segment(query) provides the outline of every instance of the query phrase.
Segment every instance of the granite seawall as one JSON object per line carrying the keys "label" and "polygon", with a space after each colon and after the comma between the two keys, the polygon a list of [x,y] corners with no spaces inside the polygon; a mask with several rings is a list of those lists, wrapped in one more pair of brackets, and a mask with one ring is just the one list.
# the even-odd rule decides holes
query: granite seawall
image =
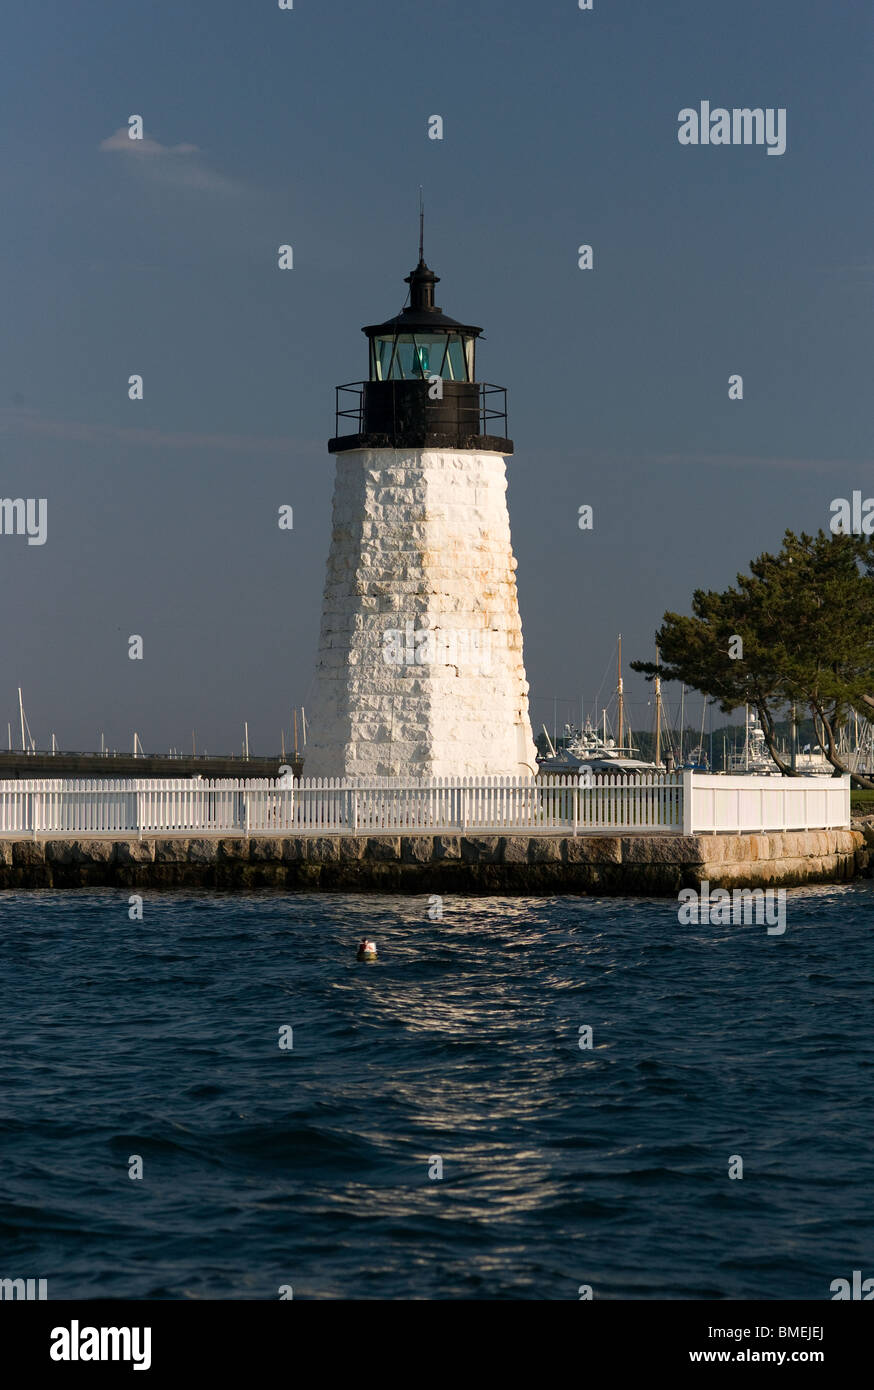
{"label": "granite seawall", "polygon": [[706,880],[714,887],[772,887],[847,880],[869,872],[874,825],[851,829],[740,835],[540,835],[458,834],[221,838],[186,837],[23,839],[0,839],[0,889],[68,889],[101,886],[148,890],[198,887],[237,891],[268,887],[301,891],[503,894],[671,895]]}

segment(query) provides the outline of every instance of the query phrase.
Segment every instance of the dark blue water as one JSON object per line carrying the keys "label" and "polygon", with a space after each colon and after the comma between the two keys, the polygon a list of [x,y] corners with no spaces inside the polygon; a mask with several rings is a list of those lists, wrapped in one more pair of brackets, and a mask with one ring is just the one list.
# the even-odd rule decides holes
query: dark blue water
{"label": "dark blue water", "polygon": [[[790,892],[786,934],[769,937],[762,927],[680,927],[674,900],[445,898],[443,921],[430,921],[427,897],[148,895],[141,924],[128,919],[127,892],[0,894],[3,1047],[0,1068],[0,1277],[47,1277],[50,1297],[273,1298],[288,1284],[296,1297],[575,1298],[581,1283],[603,1298],[829,1298],[833,1278],[874,1275],[871,1020],[874,883]],[[379,963],[356,964],[354,944],[365,931],[379,941]],[[595,1029],[592,1052],[577,1045],[584,1023]],[[143,1180],[127,1176],[132,1153],[143,1157]],[[743,1180],[728,1178],[730,1155],[743,1158]],[[293,1027],[293,1050],[277,1046],[282,1025]],[[443,1158],[443,1180],[427,1176],[432,1156]]]}

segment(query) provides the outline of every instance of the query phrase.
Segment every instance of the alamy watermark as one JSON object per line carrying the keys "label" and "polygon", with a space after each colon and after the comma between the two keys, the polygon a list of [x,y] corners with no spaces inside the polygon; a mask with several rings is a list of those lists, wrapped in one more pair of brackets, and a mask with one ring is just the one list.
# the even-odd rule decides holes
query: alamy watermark
{"label": "alamy watermark", "polygon": [[56,1326],[51,1332],[50,1358],[56,1362],[85,1361],[118,1361],[131,1362],[133,1371],[148,1370],[151,1366],[151,1327],[104,1327],[89,1326],[81,1327],[78,1319],[73,1319],[69,1326]]}
{"label": "alamy watermark", "polygon": [[47,1280],[43,1278],[11,1279],[3,1277],[0,1281],[0,1300],[47,1300]]}
{"label": "alamy watermark", "polygon": [[0,498],[0,536],[26,535],[28,545],[44,545],[47,538],[47,499]]}
{"label": "alamy watermark", "polygon": [[848,1300],[867,1301],[874,1300],[874,1278],[863,1279],[861,1270],[852,1270],[852,1282],[845,1278],[834,1279],[829,1285],[832,1296],[832,1301],[843,1301]]}
{"label": "alamy watermark", "polygon": [[767,145],[767,155],[782,155],[786,148],[786,108],[711,108],[710,101],[702,100],[699,109],[685,108],[678,113],[679,128],[677,138],[680,145]]}
{"label": "alamy watermark", "polygon": [[453,666],[458,669],[486,674],[491,670],[491,631],[487,629],[443,629],[417,628],[409,620],[403,629],[387,629],[383,634],[383,657],[386,664],[394,666]]}
{"label": "alamy watermark", "polygon": [[707,924],[725,926],[765,925],[769,935],[780,935],[786,931],[786,889],[710,889],[709,881],[703,879],[700,893],[692,888],[682,889],[679,894],[678,922],[682,925],[700,925]]}
{"label": "alamy watermark", "polygon": [[863,498],[861,490],[854,490],[849,498],[835,498],[830,503],[831,518],[829,523],[832,534],[851,534],[868,536],[874,534],[874,497]]}

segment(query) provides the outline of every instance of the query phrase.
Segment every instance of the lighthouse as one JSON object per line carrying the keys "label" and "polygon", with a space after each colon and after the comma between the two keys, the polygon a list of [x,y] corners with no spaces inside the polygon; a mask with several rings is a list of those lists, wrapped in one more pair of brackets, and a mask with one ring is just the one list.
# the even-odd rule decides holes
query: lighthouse
{"label": "lighthouse", "polygon": [[514,451],[507,433],[506,390],[476,380],[476,351],[481,329],[448,317],[434,302],[438,277],[425,262],[420,228],[419,262],[407,277],[408,303],[394,318],[362,329],[368,340],[368,380],[337,387],[336,433],[327,446],[336,459],[332,533],[324,591],[316,676],[304,770],[306,777],[405,778],[532,774],[536,771],[507,502],[506,460]]}

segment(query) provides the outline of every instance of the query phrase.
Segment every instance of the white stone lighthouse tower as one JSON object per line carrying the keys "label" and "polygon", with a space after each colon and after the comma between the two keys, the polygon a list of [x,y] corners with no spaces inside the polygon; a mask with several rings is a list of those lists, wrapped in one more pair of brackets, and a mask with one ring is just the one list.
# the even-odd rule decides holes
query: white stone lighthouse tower
{"label": "white stone lighthouse tower", "polygon": [[[304,768],[305,777],[419,777],[492,774],[524,775],[536,772],[506,495],[506,459],[514,450],[506,434],[506,391],[476,381],[475,348],[481,329],[449,319],[434,303],[435,274],[425,265],[421,243],[419,263],[407,278],[410,304],[394,319],[363,329],[369,340],[369,381],[338,388],[337,435],[328,445],[337,458],[332,537],[324,594],[316,682]],[[341,424],[351,420],[355,433],[340,435]]]}

